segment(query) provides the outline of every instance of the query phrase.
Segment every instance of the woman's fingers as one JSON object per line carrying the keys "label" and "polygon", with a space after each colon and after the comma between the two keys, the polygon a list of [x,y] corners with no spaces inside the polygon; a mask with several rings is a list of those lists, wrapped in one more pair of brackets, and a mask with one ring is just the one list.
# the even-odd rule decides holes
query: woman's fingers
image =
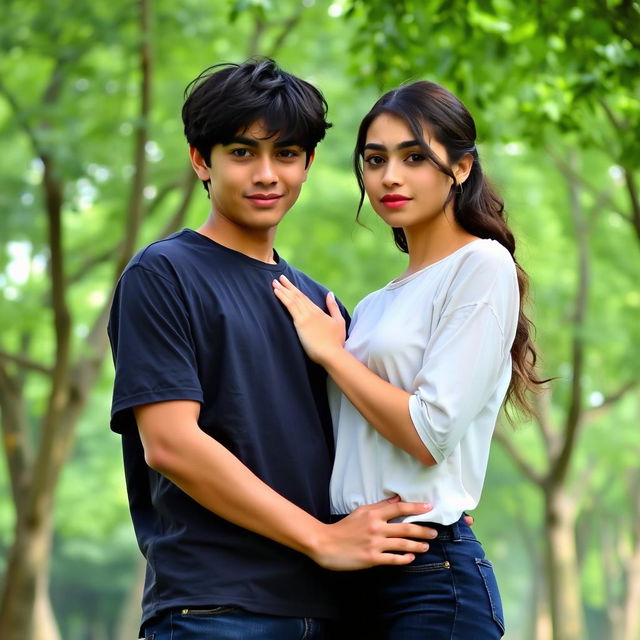
{"label": "woman's fingers", "polygon": [[343,316],[337,303],[333,292],[328,292],[326,299],[326,305],[330,315],[337,320],[344,320]]}
{"label": "woman's fingers", "polygon": [[[311,300],[303,293],[289,280],[282,274],[279,279],[273,281],[273,288],[276,295],[283,303],[295,319],[300,317],[305,313],[325,313],[322,309]],[[334,319],[342,321],[343,317],[339,307],[332,292],[328,292],[326,299],[326,303],[329,314]]]}
{"label": "woman's fingers", "polygon": [[315,362],[322,364],[324,359],[343,347],[345,339],[345,322],[335,300],[327,301],[329,314],[295,287],[284,275],[277,280],[273,280],[272,284],[275,295],[290,314],[302,345],[308,356]]}
{"label": "woman's fingers", "polygon": [[273,283],[274,290],[282,300],[291,305],[295,305],[296,308],[303,309],[305,301],[314,304],[301,292],[284,276],[280,276],[279,280],[274,280]]}
{"label": "woman's fingers", "polygon": [[307,301],[312,304],[308,297],[301,292],[286,276],[282,275],[275,281],[290,297],[292,299],[300,302]]}
{"label": "woman's fingers", "polygon": [[290,290],[294,290],[299,291],[295,286],[285,275],[281,275],[279,278],[279,282],[286,288]]}
{"label": "woman's fingers", "polygon": [[286,287],[280,282],[277,280],[273,280],[273,286],[274,292],[278,298],[285,306],[295,319],[305,310],[301,298],[302,294],[296,297],[294,290]]}

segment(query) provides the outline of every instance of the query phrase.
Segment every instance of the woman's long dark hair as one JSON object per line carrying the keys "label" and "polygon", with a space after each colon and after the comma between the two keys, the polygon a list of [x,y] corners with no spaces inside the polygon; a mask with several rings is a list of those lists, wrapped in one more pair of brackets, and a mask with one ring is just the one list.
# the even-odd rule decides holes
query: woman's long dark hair
{"label": "woman's long dark hair", "polygon": [[[538,379],[535,374],[537,354],[532,338],[533,325],[523,310],[527,298],[528,277],[515,258],[515,239],[505,219],[503,201],[489,184],[482,171],[476,146],[476,128],[473,118],[459,99],[444,87],[431,82],[419,81],[397,88],[383,95],[362,120],[358,133],[354,155],[354,168],[360,191],[358,217],[364,201],[363,157],[368,129],[375,118],[384,113],[397,116],[405,121],[431,162],[443,173],[452,178],[453,184],[444,206],[453,201],[454,216],[459,225],[469,233],[480,238],[496,240],[508,250],[515,263],[520,296],[519,315],[515,338],[511,349],[512,363],[512,374],[506,400],[526,415],[534,413],[527,392],[546,381]],[[468,153],[473,157],[472,169],[463,185],[458,184],[452,169],[435,155],[424,138],[423,129],[425,124],[430,134],[447,150],[449,164],[453,165]],[[402,228],[393,228],[394,241],[400,250],[408,254],[407,240]]]}

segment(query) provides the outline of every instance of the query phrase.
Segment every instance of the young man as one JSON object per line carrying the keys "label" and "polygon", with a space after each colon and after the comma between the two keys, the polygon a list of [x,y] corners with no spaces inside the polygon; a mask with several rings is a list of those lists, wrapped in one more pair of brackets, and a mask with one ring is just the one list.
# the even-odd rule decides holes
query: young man
{"label": "young man", "polygon": [[336,524],[329,523],[328,486],[333,453],[332,433],[325,389],[326,373],[305,356],[289,317],[272,292],[271,281],[284,274],[318,304],[324,305],[326,290],[278,256],[273,247],[277,225],[297,199],[313,160],[315,148],[327,130],[325,98],[311,85],[279,69],[272,60],[250,60],[240,65],[217,65],[192,82],[182,113],[193,167],[209,194],[212,210],[198,231],[186,229],[139,251],[121,276],[108,325],[116,369],[111,427],[122,436],[125,471],[133,523],[148,567],[142,608],[144,637],[159,640],[238,638],[325,638],[327,621],[336,616],[325,569],[350,570],[381,564],[405,564],[428,547],[422,540],[436,534],[423,526],[387,522],[401,515],[426,512],[428,506],[391,501],[363,508]]}

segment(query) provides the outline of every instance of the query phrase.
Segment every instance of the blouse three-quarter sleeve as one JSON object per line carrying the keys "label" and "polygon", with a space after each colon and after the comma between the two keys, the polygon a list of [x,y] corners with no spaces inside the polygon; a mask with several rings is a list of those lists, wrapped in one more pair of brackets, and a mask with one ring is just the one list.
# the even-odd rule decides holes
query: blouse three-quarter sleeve
{"label": "blouse three-quarter sleeve", "polygon": [[438,321],[428,342],[423,359],[423,365],[414,380],[414,390],[409,400],[410,416],[421,439],[439,465],[452,453],[476,417],[484,408],[497,391],[503,395],[510,379],[505,377],[505,361],[509,359],[518,315],[519,301],[515,267],[509,255],[471,255],[452,279]]}

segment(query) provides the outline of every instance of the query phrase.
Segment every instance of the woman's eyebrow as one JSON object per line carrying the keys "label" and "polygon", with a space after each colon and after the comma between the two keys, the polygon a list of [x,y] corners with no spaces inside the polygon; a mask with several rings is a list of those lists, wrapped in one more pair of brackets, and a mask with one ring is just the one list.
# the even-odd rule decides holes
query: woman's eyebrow
{"label": "woman's eyebrow", "polygon": [[[421,143],[417,140],[410,140],[399,143],[395,148],[399,150],[406,148],[416,147],[422,147]],[[364,148],[365,150],[369,149],[370,150],[384,151],[388,149],[385,145],[377,143],[367,143]]]}

